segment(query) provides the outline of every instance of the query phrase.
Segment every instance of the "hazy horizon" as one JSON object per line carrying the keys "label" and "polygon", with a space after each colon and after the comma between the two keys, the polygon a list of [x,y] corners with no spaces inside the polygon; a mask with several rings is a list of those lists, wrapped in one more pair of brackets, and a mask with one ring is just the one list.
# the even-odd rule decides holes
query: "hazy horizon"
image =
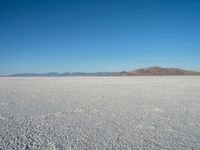
{"label": "hazy horizon", "polygon": [[200,71],[200,12],[200,1],[177,0],[161,1],[157,0],[149,1],[148,0],[136,1],[129,0],[125,1],[118,0],[114,1],[109,0],[93,1],[88,0],[84,1],[77,0],[75,1],[37,1],[39,0],[30,1],[2,0],[0,3],[0,17],[1,21],[0,28],[0,75],[4,75],[24,73],[72,72],[81,72],[128,71],[151,66],[172,67],[190,70]]}
{"label": "hazy horizon", "polygon": [[[32,77],[39,76],[47,76],[45,77],[54,76],[91,76],[102,76],[100,75],[107,76],[113,76],[112,72],[113,73],[127,72],[138,71],[144,69],[146,70],[151,69],[157,69],[155,68],[162,69],[181,69],[183,71],[190,72],[199,72],[200,74],[200,71],[196,70],[188,70],[183,68],[171,67],[155,66],[150,66],[146,67],[143,67],[130,70],[126,70],[112,71],[105,71],[89,72],[82,71],[70,72],[67,71],[63,72],[57,72],[53,71],[49,72],[30,72],[16,73],[12,74],[0,75],[0,77],[7,77],[11,76],[15,77],[19,76],[24,77],[28,76]],[[168,73],[170,74],[166,74],[166,76],[172,76],[172,74]],[[180,76],[185,74],[175,74],[178,75]],[[159,76],[163,76],[163,73],[162,75],[160,74]],[[141,76],[143,76],[142,73]],[[154,74],[156,73],[155,71]]]}

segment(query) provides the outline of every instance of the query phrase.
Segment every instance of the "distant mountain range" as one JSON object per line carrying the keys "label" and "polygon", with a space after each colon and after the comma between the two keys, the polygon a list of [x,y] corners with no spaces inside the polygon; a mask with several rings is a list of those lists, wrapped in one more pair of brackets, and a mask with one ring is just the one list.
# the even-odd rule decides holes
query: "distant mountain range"
{"label": "distant mountain range", "polygon": [[175,68],[164,68],[156,66],[153,67],[145,68],[144,68],[131,71],[113,72],[99,72],[91,73],[81,72],[67,73],[69,72],[62,73],[52,72],[44,74],[32,73],[14,74],[6,76],[9,77],[57,77],[74,76],[200,76],[200,72],[195,71],[191,71]]}
{"label": "distant mountain range", "polygon": [[77,72],[71,73],[67,72],[63,73],[51,72],[49,73],[43,73],[45,74],[37,73],[30,73],[14,74],[6,76],[8,77],[58,77],[73,76],[108,76],[113,75],[116,73],[106,72],[97,72],[93,73],[81,72]]}

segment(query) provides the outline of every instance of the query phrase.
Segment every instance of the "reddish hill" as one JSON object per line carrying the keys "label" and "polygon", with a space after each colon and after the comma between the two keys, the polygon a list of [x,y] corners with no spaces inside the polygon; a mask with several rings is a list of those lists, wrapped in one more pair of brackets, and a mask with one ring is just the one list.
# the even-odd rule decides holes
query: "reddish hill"
{"label": "reddish hill", "polygon": [[156,66],[155,67],[151,67],[147,68],[139,69],[128,72],[121,72],[120,75],[129,76],[141,76],[139,75],[146,76],[179,76],[183,75],[187,76],[194,75],[192,76],[199,75],[200,75],[200,72],[193,71],[189,71],[176,68],[164,68]]}

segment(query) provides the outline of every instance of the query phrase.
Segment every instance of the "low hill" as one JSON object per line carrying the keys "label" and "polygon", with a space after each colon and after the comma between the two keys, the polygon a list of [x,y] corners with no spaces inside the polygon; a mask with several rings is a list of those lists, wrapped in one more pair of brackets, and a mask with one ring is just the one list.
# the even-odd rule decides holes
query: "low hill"
{"label": "low hill", "polygon": [[155,67],[151,67],[147,68],[139,69],[128,72],[121,72],[120,75],[129,76],[185,76],[183,75],[188,76],[192,75],[190,76],[200,75],[200,72],[184,70],[176,68],[164,68],[156,66]]}

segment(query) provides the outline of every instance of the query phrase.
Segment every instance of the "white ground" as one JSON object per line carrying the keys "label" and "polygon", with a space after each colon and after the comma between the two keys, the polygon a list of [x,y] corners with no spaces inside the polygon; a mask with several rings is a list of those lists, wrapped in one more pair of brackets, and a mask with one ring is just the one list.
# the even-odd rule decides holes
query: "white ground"
{"label": "white ground", "polygon": [[0,78],[0,149],[6,150],[13,149],[88,149],[185,149],[200,149],[200,77],[68,77],[64,78]]}

